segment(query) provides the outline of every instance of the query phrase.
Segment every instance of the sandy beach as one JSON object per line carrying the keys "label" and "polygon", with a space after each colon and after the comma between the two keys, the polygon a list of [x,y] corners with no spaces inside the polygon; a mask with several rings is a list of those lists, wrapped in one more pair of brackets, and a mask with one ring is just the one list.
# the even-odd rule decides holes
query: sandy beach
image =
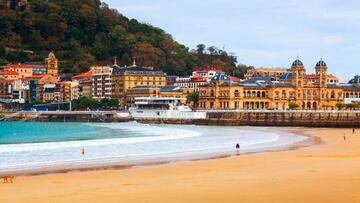
{"label": "sandy beach", "polygon": [[351,129],[303,129],[297,128],[296,130],[311,136],[315,136],[321,139],[323,143],[292,150],[251,154],[247,154],[225,158],[183,162],[119,170],[104,170],[32,176],[15,177],[14,184],[0,184],[0,202],[137,202],[290,202],[360,202],[360,145],[360,130],[354,136]]}

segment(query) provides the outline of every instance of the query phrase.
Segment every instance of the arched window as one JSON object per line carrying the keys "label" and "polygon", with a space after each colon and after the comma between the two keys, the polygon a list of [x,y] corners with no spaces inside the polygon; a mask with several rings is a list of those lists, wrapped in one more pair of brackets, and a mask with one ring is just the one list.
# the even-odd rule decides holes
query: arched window
{"label": "arched window", "polygon": [[262,93],[262,97],[265,98],[266,96],[266,94],[264,90]]}
{"label": "arched window", "polygon": [[261,92],[259,90],[257,93],[257,97],[260,98],[261,96]]}
{"label": "arched window", "polygon": [[214,97],[214,90],[211,90],[210,92],[210,96],[213,97]]}
{"label": "arched window", "polygon": [[331,93],[331,98],[334,99],[335,97],[335,92],[333,90]]}
{"label": "arched window", "polygon": [[254,90],[252,93],[252,97],[255,98],[256,96],[256,92]]}
{"label": "arched window", "polygon": [[283,90],[282,93],[282,97],[283,99],[287,98],[287,94],[285,90]]}
{"label": "arched window", "polygon": [[237,90],[235,90],[234,95],[234,97],[239,97],[239,91]]}
{"label": "arched window", "polygon": [[276,99],[279,98],[279,91],[276,91],[275,93],[275,97]]}

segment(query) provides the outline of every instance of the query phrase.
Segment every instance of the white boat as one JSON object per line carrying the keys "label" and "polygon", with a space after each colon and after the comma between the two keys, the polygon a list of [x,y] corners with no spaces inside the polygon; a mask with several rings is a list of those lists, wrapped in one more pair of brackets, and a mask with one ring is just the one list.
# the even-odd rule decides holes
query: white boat
{"label": "white boat", "polygon": [[193,111],[190,107],[182,104],[185,103],[185,99],[181,98],[172,98],[150,97],[135,97],[135,108],[130,108],[129,111],[132,117],[137,118],[153,118],[176,119],[202,119],[206,118],[206,112],[197,112]]}

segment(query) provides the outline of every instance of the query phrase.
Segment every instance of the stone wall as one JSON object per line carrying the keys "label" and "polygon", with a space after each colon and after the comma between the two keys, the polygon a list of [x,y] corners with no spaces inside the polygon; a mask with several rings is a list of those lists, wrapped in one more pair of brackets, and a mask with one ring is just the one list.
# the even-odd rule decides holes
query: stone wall
{"label": "stone wall", "polygon": [[209,112],[206,119],[187,120],[175,119],[138,119],[139,122],[148,123],[180,124],[212,125],[241,126],[287,126],[320,127],[341,127],[360,128],[360,112]]}

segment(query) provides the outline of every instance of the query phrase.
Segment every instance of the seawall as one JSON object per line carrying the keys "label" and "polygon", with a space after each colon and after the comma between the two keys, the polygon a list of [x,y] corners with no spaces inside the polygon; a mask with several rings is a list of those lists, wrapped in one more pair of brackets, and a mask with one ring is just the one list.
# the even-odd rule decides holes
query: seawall
{"label": "seawall", "polygon": [[0,115],[0,120],[9,121],[30,121],[53,122],[125,122],[135,120],[142,123],[171,124],[204,125],[240,126],[280,126],[327,127],[360,128],[360,111],[331,111],[323,112],[309,111],[311,112],[303,111],[253,111],[231,112],[207,112],[207,115],[205,119],[188,119],[166,118],[143,118],[133,119],[128,113],[110,112],[88,112],[28,112],[8,113]]}
{"label": "seawall", "polygon": [[316,127],[332,127],[355,128],[360,128],[360,112],[336,112],[338,111],[330,112],[274,112],[268,111],[266,112],[207,112],[207,119],[193,119],[195,120],[183,119],[136,119],[138,122],[147,123],[181,124],[208,125],[240,126],[281,126]]}

